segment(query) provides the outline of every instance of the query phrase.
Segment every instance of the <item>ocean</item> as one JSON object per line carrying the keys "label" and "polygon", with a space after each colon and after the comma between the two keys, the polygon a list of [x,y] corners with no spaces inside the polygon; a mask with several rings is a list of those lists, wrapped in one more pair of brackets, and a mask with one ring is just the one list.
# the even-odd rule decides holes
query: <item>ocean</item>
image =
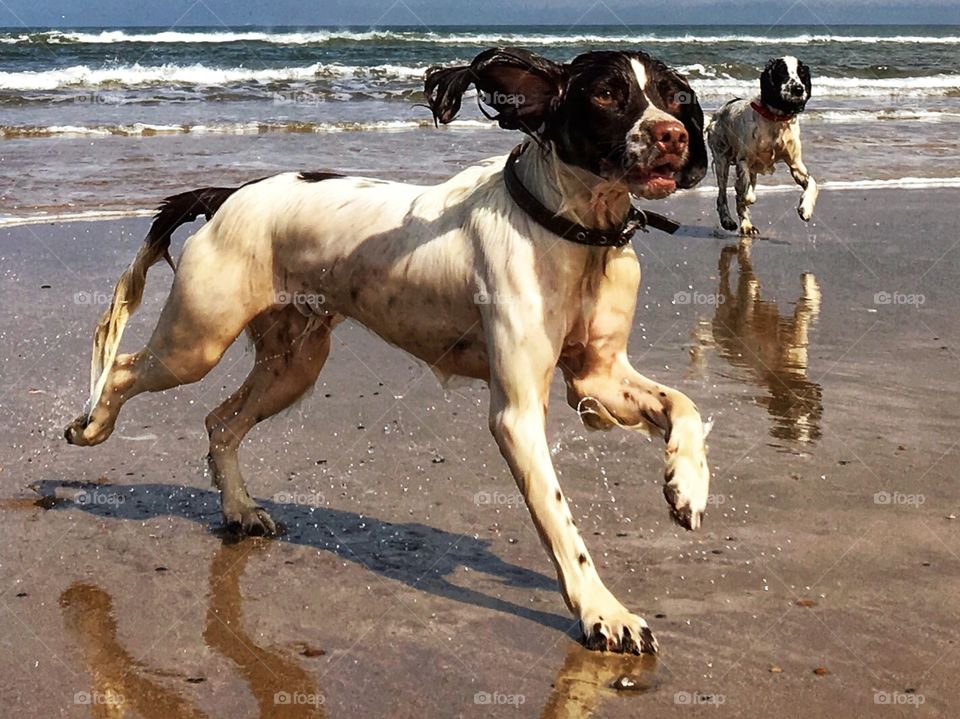
{"label": "ocean", "polygon": [[[519,138],[487,121],[469,101],[453,126],[436,129],[422,103],[422,74],[430,65],[465,63],[487,46],[520,45],[561,62],[594,49],[643,49],[687,74],[707,113],[731,97],[757,93],[759,71],[768,58],[792,53],[813,69],[813,97],[802,121],[805,160],[825,187],[958,185],[960,175],[960,26],[725,27],[689,26],[650,27],[596,26],[565,29],[548,26],[522,27],[370,28],[191,28],[171,30],[136,28],[0,29],[0,170],[6,178],[0,191],[0,222],[78,215],[123,214],[150,209],[162,195],[190,186],[233,183],[282,170],[323,168],[416,181],[436,181],[474,160],[508,150]],[[783,172],[762,185],[790,184]]]}

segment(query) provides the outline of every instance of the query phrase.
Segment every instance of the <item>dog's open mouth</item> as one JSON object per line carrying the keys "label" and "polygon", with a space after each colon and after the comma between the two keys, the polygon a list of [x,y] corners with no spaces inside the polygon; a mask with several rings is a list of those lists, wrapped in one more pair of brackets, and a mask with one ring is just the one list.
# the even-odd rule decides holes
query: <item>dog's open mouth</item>
{"label": "dog's open mouth", "polygon": [[627,172],[626,179],[633,193],[649,199],[659,199],[673,193],[677,187],[677,175],[682,167],[682,159],[677,155],[667,155],[660,157],[653,165],[643,166],[636,165]]}

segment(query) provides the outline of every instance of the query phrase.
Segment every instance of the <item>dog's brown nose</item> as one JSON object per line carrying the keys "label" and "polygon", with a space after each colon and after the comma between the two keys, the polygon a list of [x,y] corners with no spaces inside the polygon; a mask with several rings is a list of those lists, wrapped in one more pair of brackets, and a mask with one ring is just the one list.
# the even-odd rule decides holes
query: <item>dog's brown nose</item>
{"label": "dog's brown nose", "polygon": [[685,128],[679,121],[664,120],[655,123],[652,127],[652,134],[659,149],[666,154],[682,154],[687,148],[689,137]]}

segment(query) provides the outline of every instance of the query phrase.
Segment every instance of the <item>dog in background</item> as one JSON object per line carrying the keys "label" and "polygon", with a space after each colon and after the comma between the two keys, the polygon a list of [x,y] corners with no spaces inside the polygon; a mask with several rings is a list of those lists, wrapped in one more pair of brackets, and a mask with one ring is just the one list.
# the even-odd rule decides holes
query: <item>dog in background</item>
{"label": "dog in background", "polygon": [[[778,161],[788,165],[795,182],[804,190],[797,208],[800,218],[807,222],[812,218],[819,190],[816,182],[803,163],[798,116],[804,109],[811,94],[811,77],[809,68],[795,57],[786,56],[768,61],[760,77],[761,92],[759,97],[752,100],[734,99],[725,104],[713,117],[707,131],[718,184],[717,208],[722,228],[732,231],[738,229],[742,236],[757,235],[759,231],[751,222],[748,207],[756,201],[757,174],[772,174]],[[736,168],[736,203],[739,222],[730,215],[726,191],[730,166]]]}

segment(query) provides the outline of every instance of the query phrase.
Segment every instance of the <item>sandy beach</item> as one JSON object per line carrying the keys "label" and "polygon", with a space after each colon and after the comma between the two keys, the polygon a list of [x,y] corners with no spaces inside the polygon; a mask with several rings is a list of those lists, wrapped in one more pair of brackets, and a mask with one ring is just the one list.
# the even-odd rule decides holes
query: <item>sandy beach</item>
{"label": "sandy beach", "polygon": [[[634,241],[645,271],[630,354],[640,370],[689,394],[715,423],[709,441],[714,493],[702,531],[688,534],[670,522],[660,488],[660,445],[624,432],[588,433],[565,404],[557,378],[547,430],[562,484],[605,581],[626,604],[646,618],[661,642],[660,657],[626,658],[583,651],[525,508],[486,428],[487,393],[481,386],[442,390],[427,369],[350,322],[337,330],[331,359],[310,398],[251,433],[241,454],[252,491],[288,530],[280,540],[231,543],[220,536],[217,498],[203,474],[204,415],[240,383],[252,360],[240,342],[202,383],[133,401],[110,441],[92,450],[66,446],[61,428],[80,411],[86,394],[91,332],[108,293],[145,233],[146,219],[24,226],[0,229],[3,445],[0,451],[0,514],[5,530],[0,562],[0,699],[11,716],[617,717],[654,716],[797,717],[956,716],[960,567],[960,504],[956,490],[958,400],[957,190],[826,191],[809,227],[795,217],[795,194],[763,193],[753,213],[764,237],[738,252],[734,236],[716,236],[712,195],[692,193],[657,206],[688,224],[678,235],[642,234]],[[147,302],[128,328],[125,347],[140,347],[155,321],[171,272],[157,265],[148,281]],[[633,691],[610,688],[621,675],[633,678]]]}

